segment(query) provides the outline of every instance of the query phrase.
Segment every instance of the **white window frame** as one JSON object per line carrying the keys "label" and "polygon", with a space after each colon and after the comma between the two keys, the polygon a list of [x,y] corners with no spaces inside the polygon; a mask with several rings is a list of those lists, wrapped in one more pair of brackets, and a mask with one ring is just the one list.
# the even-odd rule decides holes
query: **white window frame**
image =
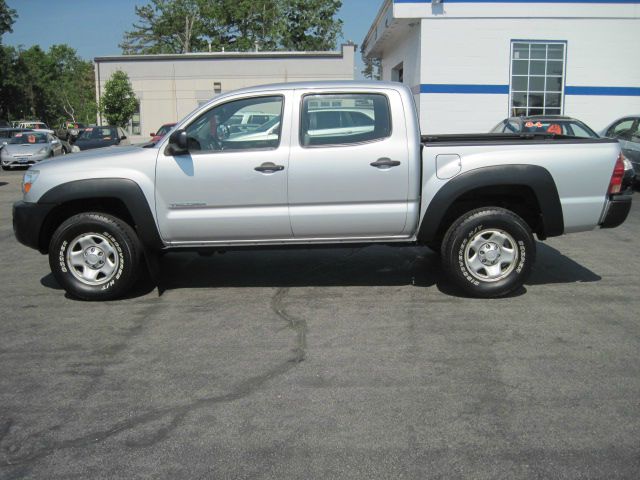
{"label": "white window frame", "polygon": [[[509,101],[508,110],[508,117],[519,116],[515,114],[515,108],[525,108],[525,116],[532,115],[529,110],[542,108],[542,114],[564,114],[566,72],[567,60],[567,41],[539,40],[511,40],[510,57]],[[531,47],[534,45],[545,45],[545,71],[544,75],[531,75],[531,61],[540,59],[531,59]],[[562,67],[561,86],[560,91],[551,91],[546,89],[547,78],[554,77],[558,75],[549,75],[547,70],[548,62],[562,62]],[[526,75],[518,74],[514,74],[514,61],[519,60],[515,58],[515,45],[528,44],[529,51]],[[562,59],[550,59],[548,45],[559,45],[563,47],[563,52]],[[530,90],[530,77],[544,77],[545,86],[544,90]],[[529,106],[529,95],[532,93],[543,93],[543,103],[542,107],[534,106]],[[523,107],[514,107],[513,104],[514,93],[526,93],[526,105]],[[527,78],[527,91],[513,89],[514,77]],[[547,94],[560,95],[560,106],[556,107],[547,106]],[[547,108],[556,110],[559,108],[559,112],[547,112]]]}

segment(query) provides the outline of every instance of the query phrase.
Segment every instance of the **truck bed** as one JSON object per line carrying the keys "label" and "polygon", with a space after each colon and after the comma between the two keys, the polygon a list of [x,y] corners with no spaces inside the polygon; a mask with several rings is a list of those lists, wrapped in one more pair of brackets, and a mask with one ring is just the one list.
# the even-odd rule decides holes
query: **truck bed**
{"label": "truck bed", "polygon": [[593,138],[575,137],[552,134],[540,133],[509,134],[501,133],[481,133],[479,134],[455,134],[433,135],[421,135],[421,142],[424,146],[435,145],[474,145],[481,144],[486,145],[533,144],[568,144],[617,143],[617,140],[608,138]]}

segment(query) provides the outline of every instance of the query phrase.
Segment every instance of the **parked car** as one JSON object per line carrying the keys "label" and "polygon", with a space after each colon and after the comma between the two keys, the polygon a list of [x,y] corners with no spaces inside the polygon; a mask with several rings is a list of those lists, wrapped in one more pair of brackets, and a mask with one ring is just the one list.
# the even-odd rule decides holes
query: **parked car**
{"label": "parked car", "polygon": [[[494,127],[490,133],[512,133],[516,134],[537,133],[544,133],[574,137],[591,138],[600,138],[602,137],[583,122],[574,118],[564,116],[552,115],[544,116],[512,117],[504,120]],[[635,184],[637,180],[637,168],[626,158],[623,159],[625,170],[623,184],[624,188]]]}
{"label": "parked car", "polygon": [[10,127],[10,124],[5,120],[0,119],[0,128],[6,128]]}
{"label": "parked car", "polygon": [[82,123],[78,122],[69,121],[62,124],[60,128],[56,130],[56,136],[62,140],[72,143],[76,140],[81,131],[85,129],[86,125]]}
{"label": "parked car", "polygon": [[[66,155],[73,152],[73,146],[68,142],[59,138],[56,134],[51,134],[54,140],[55,140],[59,141],[62,147],[62,154]],[[30,131],[45,133],[49,133],[50,131],[51,130],[38,129],[34,129]]]}
{"label": "parked car", "polygon": [[87,127],[81,132],[74,144],[77,147],[81,150],[85,150],[105,147],[117,145],[130,145],[130,142],[122,128],[114,126],[100,126],[98,127]]}
{"label": "parked car", "polygon": [[[308,119],[309,125],[307,133],[309,137],[352,135],[358,133],[362,134],[373,131],[375,124],[372,110],[348,108],[332,109],[310,110]],[[262,140],[267,141],[274,141],[279,134],[280,122],[280,117],[276,116],[269,121],[252,131],[235,134],[228,134],[222,129],[223,142],[241,142]]]}
{"label": "parked car", "polygon": [[636,173],[636,180],[640,179],[640,115],[630,115],[619,119],[613,122],[601,132],[602,136],[617,139],[620,144],[624,154],[631,162]]}
{"label": "parked car", "polygon": [[600,136],[584,123],[579,120],[570,117],[554,115],[547,115],[543,116],[513,117],[504,120],[491,130],[490,133],[546,133],[576,137],[587,138],[597,138]]}
{"label": "parked car", "polygon": [[54,134],[54,131],[48,127],[46,123],[38,120],[28,121],[22,121],[18,122],[18,128],[31,129],[35,129],[46,130],[50,133]]}
{"label": "parked car", "polygon": [[[46,162],[26,172],[23,182],[24,199],[13,206],[14,233],[20,242],[49,255],[50,267],[58,283],[71,295],[88,301],[117,298],[130,290],[145,258],[153,278],[158,278],[158,255],[169,250],[212,251],[251,247],[369,244],[426,245],[440,250],[444,272],[466,294],[482,297],[501,297],[521,287],[532,270],[536,254],[536,240],[576,232],[615,227],[624,222],[631,208],[631,192],[622,191],[623,163],[618,142],[611,139],[553,136],[546,134],[509,135],[501,134],[421,136],[412,91],[402,84],[378,82],[306,82],[254,87],[221,95],[190,114],[157,144],[104,150],[73,156],[64,162]],[[266,147],[264,141],[222,144],[217,127],[237,112],[252,105],[265,105],[265,111],[283,111],[278,137]],[[310,135],[311,103],[338,102],[366,105],[373,115],[373,128],[345,132],[340,124],[323,124],[324,135]]]}
{"label": "parked car", "polygon": [[158,141],[172,129],[176,124],[175,122],[172,123],[167,123],[162,125],[157,131],[158,132],[152,133],[150,134],[152,138],[150,141],[154,143]]}
{"label": "parked car", "polygon": [[44,159],[59,155],[64,155],[64,150],[59,140],[52,135],[46,132],[27,131],[18,133],[0,150],[0,162],[3,170],[7,170],[18,166],[22,167],[32,165]]}

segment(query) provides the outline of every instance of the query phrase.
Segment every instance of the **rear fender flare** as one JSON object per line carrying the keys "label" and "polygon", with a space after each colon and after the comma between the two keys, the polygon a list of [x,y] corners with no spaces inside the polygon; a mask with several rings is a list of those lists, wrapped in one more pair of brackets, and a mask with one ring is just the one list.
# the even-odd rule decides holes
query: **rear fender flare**
{"label": "rear fender flare", "polygon": [[481,168],[466,172],[455,177],[444,185],[436,194],[429,204],[423,216],[418,235],[418,241],[427,242],[435,240],[444,217],[450,206],[454,204],[456,200],[466,193],[479,188],[497,186],[520,186],[529,187],[534,193],[541,211],[544,233],[544,237],[559,236],[564,232],[564,222],[562,208],[556,184],[548,169],[534,165],[502,165]]}

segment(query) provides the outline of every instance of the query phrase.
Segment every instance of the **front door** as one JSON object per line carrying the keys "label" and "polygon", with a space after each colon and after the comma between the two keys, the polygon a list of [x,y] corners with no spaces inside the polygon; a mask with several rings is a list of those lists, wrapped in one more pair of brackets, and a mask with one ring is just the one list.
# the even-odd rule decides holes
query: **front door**
{"label": "front door", "polygon": [[381,90],[380,93],[319,93],[297,91],[295,102],[302,110],[293,122],[299,122],[299,134],[292,138],[289,175],[289,201],[292,230],[295,238],[325,238],[348,239],[404,236],[408,207],[409,179],[409,158],[406,127],[400,94],[393,90]]}
{"label": "front door", "polygon": [[[288,93],[255,97],[238,97],[216,105],[193,119],[186,127],[189,144],[189,153],[181,155],[168,155],[163,147],[158,158],[156,176],[156,211],[162,238],[173,245],[188,244],[208,244],[236,242],[240,243],[270,239],[291,239],[292,235],[289,219],[287,200],[287,183],[290,134],[291,102]],[[231,117],[251,113],[268,121],[263,124],[244,125],[242,130],[232,129]]]}

